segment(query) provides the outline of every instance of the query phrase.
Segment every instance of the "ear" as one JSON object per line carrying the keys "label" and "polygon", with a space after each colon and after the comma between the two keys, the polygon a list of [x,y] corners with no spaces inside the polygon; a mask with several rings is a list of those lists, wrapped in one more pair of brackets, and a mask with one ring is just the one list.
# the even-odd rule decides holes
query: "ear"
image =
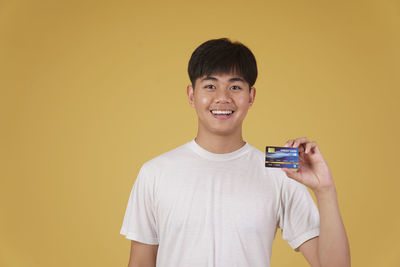
{"label": "ear", "polygon": [[194,107],[194,88],[190,85],[187,86],[187,91],[188,101],[191,106]]}
{"label": "ear", "polygon": [[255,100],[256,93],[256,89],[255,87],[251,87],[250,92],[249,91],[250,97],[249,102],[250,106],[252,106]]}

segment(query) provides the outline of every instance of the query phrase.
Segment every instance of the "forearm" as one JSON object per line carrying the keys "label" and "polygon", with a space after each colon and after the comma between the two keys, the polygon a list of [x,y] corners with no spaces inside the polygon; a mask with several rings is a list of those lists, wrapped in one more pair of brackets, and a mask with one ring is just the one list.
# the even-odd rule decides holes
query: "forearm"
{"label": "forearm", "polygon": [[333,266],[337,267],[342,266],[350,266],[350,253],[348,241],[345,229],[342,220],[337,199],[336,189],[333,186],[332,188],[315,194],[316,196],[320,217],[320,234],[318,244],[318,254],[320,263],[322,267]]}

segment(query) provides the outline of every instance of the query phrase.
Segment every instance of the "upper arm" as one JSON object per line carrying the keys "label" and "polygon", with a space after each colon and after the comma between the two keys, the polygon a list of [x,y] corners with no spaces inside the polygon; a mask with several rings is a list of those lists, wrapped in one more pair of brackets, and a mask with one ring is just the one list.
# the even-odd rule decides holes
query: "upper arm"
{"label": "upper arm", "polygon": [[128,267],[151,267],[156,266],[156,262],[158,247],[158,245],[151,245],[142,243],[132,240],[131,242],[131,246],[130,257]]}
{"label": "upper arm", "polygon": [[319,262],[318,253],[318,243],[319,237],[315,237],[305,242],[298,248],[299,250],[308,262],[312,267],[318,267],[320,266]]}

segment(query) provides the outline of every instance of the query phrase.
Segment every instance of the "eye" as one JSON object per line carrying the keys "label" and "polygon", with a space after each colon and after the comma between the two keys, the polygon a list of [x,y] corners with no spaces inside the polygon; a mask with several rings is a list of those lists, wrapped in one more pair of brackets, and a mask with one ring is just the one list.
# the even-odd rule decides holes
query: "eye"
{"label": "eye", "polygon": [[215,89],[215,86],[211,84],[207,85],[203,88],[210,89]]}
{"label": "eye", "polygon": [[230,88],[233,90],[239,90],[242,88],[236,85],[235,85]]}

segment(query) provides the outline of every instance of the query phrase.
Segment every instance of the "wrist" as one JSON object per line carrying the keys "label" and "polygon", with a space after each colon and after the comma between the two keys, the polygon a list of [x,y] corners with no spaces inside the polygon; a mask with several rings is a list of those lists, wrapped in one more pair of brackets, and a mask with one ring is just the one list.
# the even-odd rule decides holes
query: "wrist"
{"label": "wrist", "polygon": [[337,195],[336,189],[334,185],[331,186],[322,188],[314,190],[315,198],[316,196],[317,201],[329,199],[336,199]]}

